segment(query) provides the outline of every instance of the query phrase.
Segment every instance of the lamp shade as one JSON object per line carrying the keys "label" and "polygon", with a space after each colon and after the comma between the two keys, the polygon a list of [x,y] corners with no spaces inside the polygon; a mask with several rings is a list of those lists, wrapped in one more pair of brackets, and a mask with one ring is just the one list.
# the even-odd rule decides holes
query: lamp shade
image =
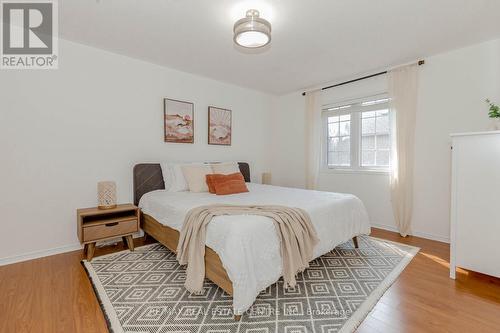
{"label": "lamp shade", "polygon": [[236,22],[233,29],[234,35],[233,39],[236,44],[246,48],[257,48],[262,47],[270,43],[271,39],[271,24],[267,20],[260,18],[259,10],[251,9],[246,12],[246,17],[241,19]]}
{"label": "lamp shade", "polygon": [[116,192],[116,183],[113,181],[101,181],[103,182],[98,182],[97,186],[98,198],[98,209],[111,209],[117,207]]}
{"label": "lamp shade", "polygon": [[271,185],[272,180],[272,176],[270,172],[265,172],[263,173],[262,174],[262,184]]}

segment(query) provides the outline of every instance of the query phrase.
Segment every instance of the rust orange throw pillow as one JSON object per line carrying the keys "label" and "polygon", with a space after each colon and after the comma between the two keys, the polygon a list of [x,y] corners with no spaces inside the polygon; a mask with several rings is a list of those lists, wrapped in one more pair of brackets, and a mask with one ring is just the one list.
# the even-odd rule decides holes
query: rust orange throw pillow
{"label": "rust orange throw pillow", "polygon": [[210,193],[214,194],[216,193],[215,188],[215,183],[218,182],[225,180],[237,180],[242,179],[244,180],[243,176],[240,171],[236,173],[226,175],[222,174],[210,174],[206,175],[206,182]]}
{"label": "rust orange throw pillow", "polygon": [[242,179],[238,180],[225,180],[220,182],[216,182],[215,185],[216,194],[219,195],[225,195],[241,193],[248,192],[248,190],[244,180],[242,176]]}
{"label": "rust orange throw pillow", "polygon": [[209,174],[207,175],[206,176],[206,182],[210,193],[215,194],[214,178],[217,176],[220,176],[217,174]]}
{"label": "rust orange throw pillow", "polygon": [[248,192],[243,175],[239,172],[227,175],[217,174],[207,175],[206,178],[210,193],[214,193],[218,195],[224,195]]}

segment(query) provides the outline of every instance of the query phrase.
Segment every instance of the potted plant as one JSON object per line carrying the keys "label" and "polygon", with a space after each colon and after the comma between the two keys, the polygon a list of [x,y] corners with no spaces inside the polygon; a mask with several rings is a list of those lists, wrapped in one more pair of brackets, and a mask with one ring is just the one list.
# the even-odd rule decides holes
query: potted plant
{"label": "potted plant", "polygon": [[486,103],[488,103],[489,107],[489,114],[488,112],[489,118],[493,119],[492,120],[492,126],[491,126],[493,130],[500,130],[500,107],[497,105],[493,103],[488,99],[486,99]]}

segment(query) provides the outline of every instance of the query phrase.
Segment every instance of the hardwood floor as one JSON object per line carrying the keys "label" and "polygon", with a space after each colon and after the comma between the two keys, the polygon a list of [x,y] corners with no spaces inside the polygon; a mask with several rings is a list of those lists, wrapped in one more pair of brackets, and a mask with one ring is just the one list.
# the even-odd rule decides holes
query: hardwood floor
{"label": "hardwood floor", "polygon": [[[373,228],[373,236],[422,247],[420,252],[386,293],[359,328],[357,332],[388,332],[500,332],[500,280],[472,272],[458,271],[456,282],[448,278],[449,245],[416,237],[401,238],[395,233]],[[86,274],[80,263],[83,257],[82,250],[0,267],[0,332],[107,332],[106,323]],[[96,256],[127,248],[120,243],[116,246],[96,249]],[[145,245],[143,241],[136,239],[135,246]]]}
{"label": "hardwood floor", "polygon": [[442,243],[415,237],[402,238],[398,234],[382,230],[373,229],[372,236],[421,247],[421,251],[412,261],[394,284],[388,290],[358,329],[358,332],[382,332],[386,333],[400,332],[500,332],[500,280],[477,273],[459,270],[455,281],[449,278],[449,244]]}

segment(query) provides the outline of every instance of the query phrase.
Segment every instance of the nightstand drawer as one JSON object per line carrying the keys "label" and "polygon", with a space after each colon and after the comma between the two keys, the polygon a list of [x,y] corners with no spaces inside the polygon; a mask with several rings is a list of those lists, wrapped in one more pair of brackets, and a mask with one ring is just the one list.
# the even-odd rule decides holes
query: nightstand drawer
{"label": "nightstand drawer", "polygon": [[116,236],[121,236],[126,234],[133,233],[138,231],[138,227],[137,219],[132,220],[117,222],[110,222],[110,223],[91,226],[85,227],[83,229],[83,240],[84,242],[96,240]]}

